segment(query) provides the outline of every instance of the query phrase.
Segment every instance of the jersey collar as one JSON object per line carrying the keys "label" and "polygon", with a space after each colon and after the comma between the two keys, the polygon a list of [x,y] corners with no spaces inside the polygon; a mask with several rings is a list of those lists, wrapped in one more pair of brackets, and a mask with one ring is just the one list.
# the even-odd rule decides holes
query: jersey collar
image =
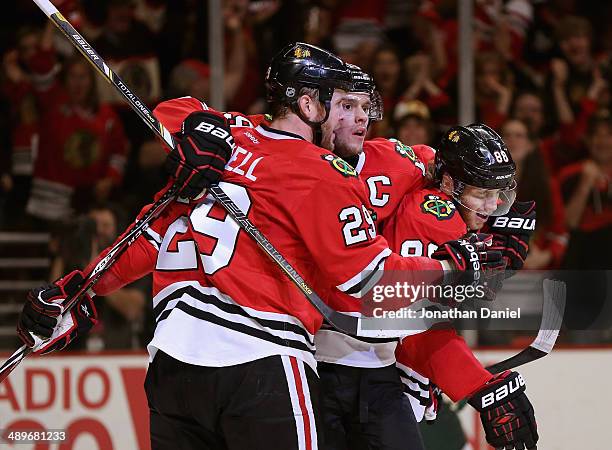
{"label": "jersey collar", "polygon": [[358,174],[360,174],[361,170],[362,170],[365,163],[366,156],[365,151],[361,150],[363,151],[359,154],[357,163],[355,169]]}
{"label": "jersey collar", "polygon": [[296,134],[289,132],[281,130],[274,129],[262,124],[256,127],[257,132],[263,136],[272,139],[284,139],[301,140],[305,140],[300,136]]}

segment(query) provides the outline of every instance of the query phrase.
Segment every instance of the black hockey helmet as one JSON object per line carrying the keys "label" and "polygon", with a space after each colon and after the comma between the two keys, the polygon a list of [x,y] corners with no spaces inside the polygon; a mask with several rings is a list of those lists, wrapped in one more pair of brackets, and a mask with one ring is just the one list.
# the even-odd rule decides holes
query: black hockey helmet
{"label": "black hockey helmet", "polygon": [[351,84],[348,90],[352,92],[369,94],[371,102],[369,114],[369,121],[380,121],[383,117],[383,102],[382,97],[377,90],[373,78],[359,67],[352,64],[347,64],[348,66],[351,77]]}
{"label": "black hockey helmet", "polygon": [[272,60],[266,75],[266,84],[268,101],[287,105],[295,112],[299,114],[297,107],[297,102],[300,90],[304,87],[318,89],[319,101],[325,106],[326,112],[325,119],[319,123],[326,122],[329,112],[331,99],[335,89],[349,90],[352,84],[352,78],[347,64],[332,53],[310,44],[298,42],[285,46]]}
{"label": "black hockey helmet", "polygon": [[472,124],[467,126],[460,126],[452,127],[443,137],[436,152],[434,177],[437,182],[441,182],[444,173],[448,173],[454,181],[453,199],[460,202],[459,198],[465,186],[470,185],[478,188],[501,191],[497,209],[492,215],[503,215],[508,211],[516,196],[515,190],[516,186],[515,178],[516,166],[500,135],[484,124]]}

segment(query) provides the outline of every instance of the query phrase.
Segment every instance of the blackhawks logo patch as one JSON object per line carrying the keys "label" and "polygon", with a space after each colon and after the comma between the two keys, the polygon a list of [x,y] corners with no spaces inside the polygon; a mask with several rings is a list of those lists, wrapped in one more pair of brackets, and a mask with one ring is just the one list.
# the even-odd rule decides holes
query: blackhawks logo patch
{"label": "blackhawks logo patch", "polygon": [[357,173],[355,169],[349,164],[341,158],[330,154],[322,155],[321,154],[321,158],[329,162],[332,168],[341,173],[345,177],[357,177]]}
{"label": "blackhawks logo patch", "polygon": [[299,58],[301,59],[306,58],[311,56],[311,53],[309,49],[305,49],[300,47],[296,47],[294,51],[294,57]]}
{"label": "blackhawks logo patch", "polygon": [[423,213],[430,214],[434,215],[438,220],[447,220],[451,218],[454,214],[456,210],[454,203],[450,200],[445,200],[436,195],[427,194],[424,199],[420,206]]}
{"label": "blackhawks logo patch", "polygon": [[413,149],[409,146],[404,144],[396,139],[389,139],[390,141],[395,143],[395,150],[401,157],[410,159],[413,163],[418,159]]}

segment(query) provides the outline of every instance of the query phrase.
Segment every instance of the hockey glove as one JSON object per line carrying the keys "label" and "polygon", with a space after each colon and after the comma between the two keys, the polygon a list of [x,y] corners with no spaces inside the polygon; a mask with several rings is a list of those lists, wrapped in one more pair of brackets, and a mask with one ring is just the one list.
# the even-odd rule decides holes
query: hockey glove
{"label": "hockey glove", "polygon": [[90,296],[85,294],[69,312],[65,314],[63,304],[65,300],[75,294],[83,281],[83,276],[80,271],[76,270],[51,284],[29,291],[26,302],[20,316],[17,331],[21,340],[36,353],[46,354],[58,349],[62,349],[78,336],[87,333],[97,322],[97,312]]}
{"label": "hockey glove", "polygon": [[448,283],[455,286],[461,285],[466,286],[483,286],[484,296],[480,299],[493,300],[497,291],[501,289],[503,278],[503,269],[505,269],[505,263],[499,250],[492,249],[492,235],[480,233],[470,233],[460,239],[446,242],[439,247],[430,257],[441,260],[451,260],[454,264],[456,271],[450,275],[450,279],[446,279]]}
{"label": "hockey glove", "polygon": [[199,111],[190,114],[183,123],[180,138],[175,148],[169,154],[165,163],[165,169],[176,181],[179,185],[179,196],[193,199],[199,195],[203,190],[220,181],[226,164],[229,160],[234,147],[234,143],[230,128],[226,120],[221,114],[210,111]]}
{"label": "hockey glove", "polygon": [[432,254],[431,258],[442,260],[452,260],[457,270],[462,271],[471,271],[478,272],[482,270],[493,270],[503,268],[504,264],[500,251],[491,248],[493,240],[491,235],[480,233],[471,233],[460,239],[449,241],[443,244]]}
{"label": "hockey glove", "polygon": [[496,449],[513,449],[520,450],[536,448],[536,444],[538,440],[537,426],[534,414],[534,409],[525,393],[525,382],[522,376],[516,372],[507,371],[496,376],[485,384],[486,385],[469,399],[470,405],[480,412],[481,419],[485,432],[487,442]]}
{"label": "hockey glove", "polygon": [[493,236],[493,244],[491,248],[500,251],[508,269],[515,271],[522,268],[527,257],[529,246],[529,240],[535,229],[536,221],[536,206],[534,201],[526,202],[515,202],[508,213],[504,216],[492,217],[488,220],[488,230]]}

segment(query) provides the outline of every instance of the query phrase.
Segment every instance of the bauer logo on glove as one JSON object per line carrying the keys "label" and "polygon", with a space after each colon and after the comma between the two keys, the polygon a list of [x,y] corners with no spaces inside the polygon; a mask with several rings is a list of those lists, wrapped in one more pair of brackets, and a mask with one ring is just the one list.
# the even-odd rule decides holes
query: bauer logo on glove
{"label": "bauer logo on glove", "polygon": [[179,187],[178,193],[182,197],[193,199],[197,197],[203,190],[220,181],[225,167],[230,158],[235,145],[231,134],[231,130],[224,116],[218,113],[210,111],[199,111],[190,114],[183,123],[181,132],[176,147],[169,154],[165,163],[166,172],[175,179]]}

